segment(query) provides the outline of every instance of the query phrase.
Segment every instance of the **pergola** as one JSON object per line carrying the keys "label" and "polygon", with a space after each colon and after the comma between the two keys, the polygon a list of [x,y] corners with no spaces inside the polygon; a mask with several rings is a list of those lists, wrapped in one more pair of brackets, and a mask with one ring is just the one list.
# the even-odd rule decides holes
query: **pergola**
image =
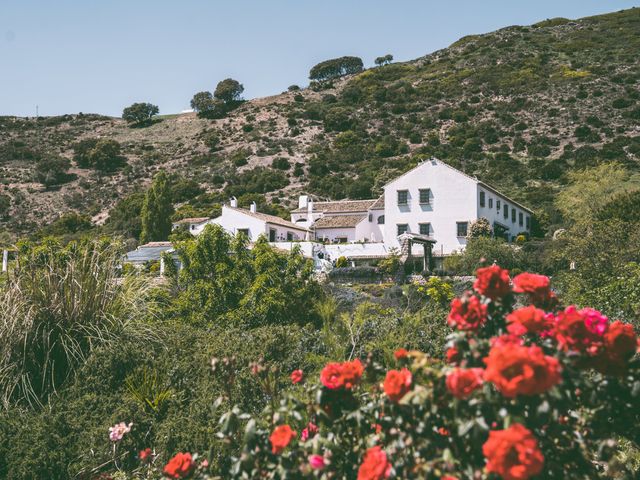
{"label": "pergola", "polygon": [[407,261],[412,259],[412,252],[413,244],[418,244],[423,246],[423,270],[429,272],[432,270],[432,252],[433,246],[436,242],[436,240],[430,236],[406,232],[398,237],[401,247],[401,260],[406,263]]}

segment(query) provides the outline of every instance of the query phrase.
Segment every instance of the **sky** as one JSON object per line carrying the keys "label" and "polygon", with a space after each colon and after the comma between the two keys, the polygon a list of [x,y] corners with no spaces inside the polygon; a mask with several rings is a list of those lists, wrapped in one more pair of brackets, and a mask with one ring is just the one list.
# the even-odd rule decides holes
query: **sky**
{"label": "sky", "polygon": [[246,99],[278,94],[292,84],[307,85],[309,69],[318,62],[343,55],[355,55],[362,58],[366,66],[371,66],[375,57],[391,53],[396,61],[410,60],[447,46],[462,36],[487,32],[510,25],[525,25],[553,17],[576,18],[640,6],[639,0],[306,0],[0,0],[0,115],[34,116],[37,110],[44,116],[82,112],[120,116],[123,108],[134,102],[149,102],[159,106],[161,114],[176,113],[188,108],[193,93],[205,90],[213,91],[218,81],[230,77],[244,83]]}

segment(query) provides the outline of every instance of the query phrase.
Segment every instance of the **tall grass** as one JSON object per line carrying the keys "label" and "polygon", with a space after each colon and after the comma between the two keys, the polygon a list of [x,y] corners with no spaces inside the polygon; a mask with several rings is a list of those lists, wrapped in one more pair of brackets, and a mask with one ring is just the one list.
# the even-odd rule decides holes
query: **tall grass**
{"label": "tall grass", "polygon": [[121,252],[118,244],[101,240],[87,240],[62,247],[54,242],[46,241],[41,245],[23,244],[19,252],[19,267],[12,278],[0,293],[0,401],[5,409],[16,402],[33,406],[42,406],[75,371],[95,348],[111,344],[124,336],[137,337],[143,341],[152,338],[153,334],[143,321],[153,312],[149,282],[141,277],[118,277]]}

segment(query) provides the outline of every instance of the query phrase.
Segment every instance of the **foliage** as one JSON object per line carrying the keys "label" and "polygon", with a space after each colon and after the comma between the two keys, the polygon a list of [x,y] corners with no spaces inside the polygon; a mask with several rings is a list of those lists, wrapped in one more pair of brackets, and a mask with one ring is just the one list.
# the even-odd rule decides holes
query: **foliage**
{"label": "foliage", "polygon": [[389,252],[388,256],[378,262],[378,268],[381,272],[389,275],[393,275],[397,274],[399,269],[401,265],[400,258],[400,251],[396,248],[392,248]]}
{"label": "foliage", "polygon": [[445,267],[449,273],[456,274],[472,274],[478,267],[494,263],[507,267],[511,270],[517,269],[522,271],[526,266],[521,251],[506,242],[502,239],[487,237],[477,237],[468,240],[465,250],[457,256],[453,256],[449,261],[445,261]]}
{"label": "foliage", "polygon": [[67,172],[70,166],[69,160],[63,157],[55,156],[49,156],[39,160],[35,165],[34,180],[42,184],[47,187],[51,187],[63,183],[69,179],[69,176]]}
{"label": "foliage", "polygon": [[115,342],[124,335],[142,339],[151,336],[139,321],[149,310],[148,287],[142,278],[128,278],[122,283],[115,282],[121,253],[118,245],[102,240],[73,242],[63,247],[51,240],[44,240],[42,244],[20,243],[19,248],[20,264],[9,284],[0,295],[0,336],[3,340],[0,345],[0,383],[3,408],[16,403],[34,406],[44,403],[69,379],[95,348]]}
{"label": "foliage", "polygon": [[241,95],[244,90],[244,86],[236,80],[229,78],[221,81],[217,84],[213,97],[221,101],[226,104],[232,104],[239,101],[241,99]]}
{"label": "foliage", "polygon": [[428,278],[427,283],[418,285],[418,291],[422,293],[435,302],[442,304],[447,304],[454,298],[454,292],[452,284],[438,277],[433,276]]}
{"label": "foliage", "polygon": [[321,62],[314,66],[310,71],[309,76],[310,80],[323,82],[335,79],[345,75],[361,72],[363,68],[363,63],[361,59],[357,57],[345,56],[338,58],[332,59]]}
{"label": "foliage", "polygon": [[348,262],[346,257],[342,256],[340,256],[337,260],[336,258],[335,267],[338,268],[343,268],[348,266]]}
{"label": "foliage", "polygon": [[152,241],[162,241],[167,240],[172,228],[171,218],[173,213],[173,200],[171,194],[171,186],[167,175],[163,170],[154,177],[152,184],[145,194],[145,198],[141,210],[141,230],[140,239],[141,243],[146,243]]}
{"label": "foliage", "polygon": [[123,110],[122,118],[129,124],[140,125],[149,124],[155,115],[159,114],[159,108],[155,105],[148,103],[134,103]]}
{"label": "foliage", "polygon": [[207,225],[204,230],[196,239],[179,242],[176,248],[183,266],[178,280],[180,291],[176,304],[176,313],[200,324],[225,324],[254,326],[295,322],[305,323],[313,318],[313,313],[308,307],[317,291],[315,283],[311,279],[312,265],[304,259],[295,248],[290,254],[282,254],[271,248],[264,236],[258,239],[251,250],[247,250],[247,238],[242,235],[232,237],[217,225]]}
{"label": "foliage", "polygon": [[85,233],[93,228],[93,224],[88,216],[79,214],[75,212],[69,212],[64,214],[63,214],[53,222],[39,230],[36,236],[40,238],[51,236],[58,237],[64,237],[68,240],[78,234]]}
{"label": "foliage", "polygon": [[389,54],[379,57],[377,57],[374,62],[377,66],[381,66],[389,64],[393,61],[393,55]]}
{"label": "foliage", "polygon": [[481,217],[474,221],[470,224],[469,229],[468,238],[489,237],[493,236],[493,229],[488,219]]}
{"label": "foliage", "polygon": [[140,217],[145,197],[145,193],[139,192],[129,195],[121,200],[109,211],[109,215],[105,223],[105,230],[110,233],[124,236],[126,238],[139,239],[142,229],[141,219]]}
{"label": "foliage", "polygon": [[74,152],[74,159],[79,167],[84,168],[93,168],[102,172],[110,172],[122,167],[127,162],[121,154],[121,146],[117,141],[110,139],[89,138],[81,141],[73,146]]}
{"label": "foliage", "polygon": [[218,118],[224,115],[224,109],[223,104],[220,100],[214,99],[212,92],[204,91],[195,94],[190,102],[191,108],[197,112],[199,116],[206,118]]}

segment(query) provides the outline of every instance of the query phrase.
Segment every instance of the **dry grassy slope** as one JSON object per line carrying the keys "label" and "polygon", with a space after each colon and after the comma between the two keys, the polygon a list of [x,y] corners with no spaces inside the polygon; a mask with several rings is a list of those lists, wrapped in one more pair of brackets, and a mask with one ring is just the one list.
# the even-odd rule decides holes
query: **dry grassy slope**
{"label": "dry grassy slope", "polygon": [[[221,188],[216,178],[230,179],[237,173],[260,166],[269,166],[276,156],[305,164],[306,175],[298,178],[288,171],[289,186],[266,194],[290,205],[299,190],[311,188],[317,196],[344,196],[349,183],[358,178],[370,184],[373,195],[381,181],[407,167],[403,159],[415,153],[437,156],[494,184],[525,203],[548,206],[562,184],[562,174],[585,165],[584,157],[573,153],[579,150],[595,157],[586,162],[616,160],[636,170],[640,161],[638,144],[628,143],[640,135],[638,112],[640,68],[640,9],[572,21],[559,19],[528,27],[510,27],[487,34],[465,37],[449,47],[416,60],[368,70],[319,93],[309,89],[248,101],[224,119],[206,121],[191,114],[168,116],[148,128],[129,128],[121,119],[93,116],[69,116],[41,119],[0,118],[0,194],[9,195],[12,204],[0,222],[0,227],[14,234],[24,234],[70,210],[88,213],[99,223],[118,199],[145,188],[156,171],[163,168],[196,181],[209,192]],[[29,158],[29,151],[72,157],[72,144],[88,137],[110,137],[121,143],[129,166],[113,176],[100,176],[91,170],[71,169],[76,179],[49,191],[32,181],[34,160]],[[334,141],[338,133],[326,128],[321,118],[337,108],[348,112],[356,139],[352,151],[340,151]],[[211,154],[203,139],[213,131],[222,139],[218,151]],[[399,139],[400,149],[395,153],[384,153],[385,138]],[[593,134],[588,138],[578,138],[576,127],[588,126]],[[308,165],[331,165],[324,174],[311,173]],[[237,168],[233,159],[244,150],[248,163]],[[342,92],[357,90],[357,98],[348,100]],[[606,157],[603,148],[622,140]],[[296,118],[295,133],[286,119]],[[630,103],[625,107],[614,106],[620,99]]]}

